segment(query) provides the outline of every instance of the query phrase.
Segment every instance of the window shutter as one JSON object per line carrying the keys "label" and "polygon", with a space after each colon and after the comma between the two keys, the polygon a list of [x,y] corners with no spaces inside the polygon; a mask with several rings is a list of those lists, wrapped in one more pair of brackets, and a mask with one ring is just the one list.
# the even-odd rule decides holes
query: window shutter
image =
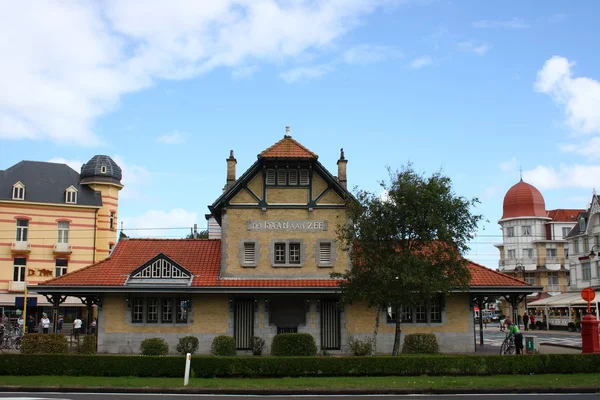
{"label": "window shutter", "polygon": [[251,264],[255,263],[255,243],[244,243],[244,263]]}
{"label": "window shutter", "polygon": [[279,169],[277,175],[277,184],[280,185],[286,185],[286,170],[284,169]]}
{"label": "window shutter", "polygon": [[320,243],[320,263],[323,264],[331,264],[331,243]]}
{"label": "window shutter", "polygon": [[300,171],[300,185],[308,185],[309,183],[309,172],[307,169],[303,169],[301,170]]}
{"label": "window shutter", "polygon": [[275,185],[275,170],[273,169],[268,169],[266,175],[266,184],[269,185]]}
{"label": "window shutter", "polygon": [[289,181],[289,185],[298,185],[298,171],[293,169],[291,170],[289,170],[288,181]]}

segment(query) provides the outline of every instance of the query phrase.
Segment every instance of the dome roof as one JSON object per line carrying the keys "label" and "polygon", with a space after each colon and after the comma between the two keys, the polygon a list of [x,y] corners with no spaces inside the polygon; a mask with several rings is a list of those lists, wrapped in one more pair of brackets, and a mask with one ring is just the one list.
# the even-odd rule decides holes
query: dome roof
{"label": "dome roof", "polygon": [[120,167],[109,156],[103,155],[95,155],[86,163],[82,165],[80,175],[81,183],[100,182],[106,182],[115,183],[121,185],[122,171]]}
{"label": "dome roof", "polygon": [[520,217],[547,217],[547,213],[545,207],[545,202],[541,193],[533,186],[521,180],[510,188],[507,192],[504,198],[502,219]]}

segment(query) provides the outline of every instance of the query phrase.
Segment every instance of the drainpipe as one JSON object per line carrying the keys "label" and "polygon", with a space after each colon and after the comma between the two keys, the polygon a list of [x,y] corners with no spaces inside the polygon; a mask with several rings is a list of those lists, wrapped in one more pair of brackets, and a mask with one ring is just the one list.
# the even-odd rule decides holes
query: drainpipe
{"label": "drainpipe", "polygon": [[94,228],[93,241],[93,259],[92,264],[95,264],[96,249],[96,245],[97,227],[98,209],[96,209],[95,212]]}

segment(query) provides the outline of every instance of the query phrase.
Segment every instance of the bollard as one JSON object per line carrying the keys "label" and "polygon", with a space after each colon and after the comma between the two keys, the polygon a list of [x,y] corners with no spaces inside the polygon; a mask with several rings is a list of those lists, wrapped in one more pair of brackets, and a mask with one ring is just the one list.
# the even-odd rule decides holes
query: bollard
{"label": "bollard", "polygon": [[191,362],[191,353],[187,353],[186,358],[185,370],[184,379],[184,386],[187,386],[189,383],[189,378]]}

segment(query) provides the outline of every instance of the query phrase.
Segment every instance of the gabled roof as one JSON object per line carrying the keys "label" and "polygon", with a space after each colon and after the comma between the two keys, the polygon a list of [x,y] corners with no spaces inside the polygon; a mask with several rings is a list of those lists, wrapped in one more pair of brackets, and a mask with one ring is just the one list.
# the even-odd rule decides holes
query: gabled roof
{"label": "gabled roof", "polygon": [[22,161],[4,171],[0,172],[0,200],[12,200],[12,193],[13,185],[20,181],[25,187],[25,202],[37,202],[44,203],[65,204],[65,190],[71,186],[77,189],[78,193],[77,205],[92,206],[97,207],[102,206],[101,195],[88,186],[80,184],[80,175],[66,164],[61,164],[48,162],[28,161]]}
{"label": "gabled roof", "polygon": [[[131,274],[161,254],[163,254],[194,275],[191,287],[198,290],[219,289],[226,292],[228,288],[262,289],[271,288],[337,288],[338,280],[328,278],[318,279],[283,279],[279,278],[269,279],[251,279],[219,278],[219,267],[221,259],[221,241],[213,239],[127,239],[119,242],[110,257],[95,264],[50,280],[38,285],[36,291],[43,291],[43,287],[54,287],[121,288],[131,290],[125,283]],[[525,289],[532,286],[528,283],[469,261],[467,265],[472,276],[471,287],[508,287]]]}
{"label": "gabled roof", "polygon": [[285,135],[283,139],[274,144],[259,154],[257,158],[299,158],[318,159],[318,156],[295,140],[290,135]]}
{"label": "gabled roof", "polygon": [[586,211],[583,209],[557,209],[553,210],[547,210],[548,216],[554,222],[577,222],[577,218],[578,214]]}

